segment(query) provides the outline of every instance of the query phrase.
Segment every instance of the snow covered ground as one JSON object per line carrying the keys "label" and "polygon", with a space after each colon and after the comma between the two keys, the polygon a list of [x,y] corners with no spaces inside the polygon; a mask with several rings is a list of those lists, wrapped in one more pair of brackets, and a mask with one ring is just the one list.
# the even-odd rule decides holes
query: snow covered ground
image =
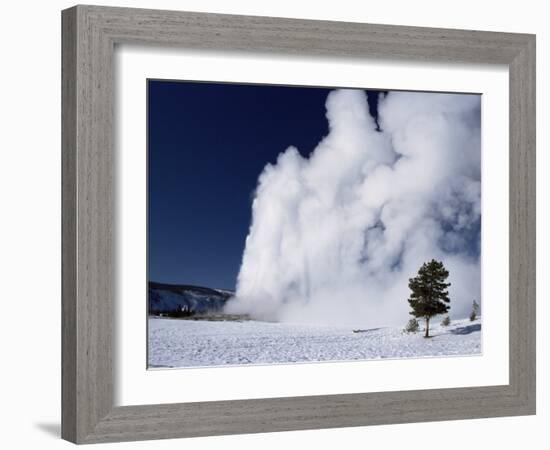
{"label": "snow covered ground", "polygon": [[148,347],[149,367],[188,367],[222,365],[261,364],[326,361],[334,361],[435,356],[470,355],[481,353],[481,321],[457,320],[447,327],[441,327],[437,321],[430,325],[430,339],[425,339],[422,332],[411,334],[403,333],[402,328],[379,328],[356,332],[348,327],[319,326],[248,321],[199,321],[150,317]]}

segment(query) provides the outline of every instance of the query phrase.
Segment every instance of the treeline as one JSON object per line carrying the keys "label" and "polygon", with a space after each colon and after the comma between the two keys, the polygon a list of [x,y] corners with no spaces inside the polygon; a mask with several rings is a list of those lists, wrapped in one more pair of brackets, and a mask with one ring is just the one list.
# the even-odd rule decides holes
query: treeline
{"label": "treeline", "polygon": [[197,313],[196,311],[188,307],[185,306],[180,309],[171,311],[160,311],[150,310],[149,313],[151,315],[160,317],[179,318],[183,318],[195,316]]}

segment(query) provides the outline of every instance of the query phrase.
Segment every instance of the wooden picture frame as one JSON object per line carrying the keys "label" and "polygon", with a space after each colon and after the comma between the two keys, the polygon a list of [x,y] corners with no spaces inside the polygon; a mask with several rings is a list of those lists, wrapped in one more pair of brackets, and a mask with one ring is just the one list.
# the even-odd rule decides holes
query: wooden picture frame
{"label": "wooden picture frame", "polygon": [[[77,443],[87,443],[265,432],[535,414],[535,35],[257,17],[90,6],[76,6],[62,12],[62,236],[62,438]],[[257,51],[283,55],[296,54],[338,57],[407,59],[422,61],[503,64],[509,67],[510,99],[509,119],[510,173],[509,385],[495,386],[204,402],[114,407],[113,395],[114,229],[113,53],[116,44],[130,43],[199,49]]]}

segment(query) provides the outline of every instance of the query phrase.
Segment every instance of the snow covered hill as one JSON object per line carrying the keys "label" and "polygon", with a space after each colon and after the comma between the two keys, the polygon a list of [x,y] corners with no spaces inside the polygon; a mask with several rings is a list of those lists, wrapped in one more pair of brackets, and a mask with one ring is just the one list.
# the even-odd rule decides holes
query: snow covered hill
{"label": "snow covered hill", "polygon": [[379,328],[355,332],[349,327],[315,326],[311,325],[274,323],[254,321],[198,321],[149,317],[149,367],[182,367],[226,365],[332,361],[440,356],[472,355],[481,353],[481,319],[471,322],[467,319],[453,321],[449,327],[443,327],[437,322],[430,326],[431,338],[425,339],[420,332],[413,334],[404,333],[401,328]]}
{"label": "snow covered hill", "polygon": [[233,295],[232,291],[226,290],[187,285],[177,285],[149,282],[148,287],[149,314],[155,314],[166,313],[183,310],[181,308],[198,313],[204,313],[221,310],[229,298]]}

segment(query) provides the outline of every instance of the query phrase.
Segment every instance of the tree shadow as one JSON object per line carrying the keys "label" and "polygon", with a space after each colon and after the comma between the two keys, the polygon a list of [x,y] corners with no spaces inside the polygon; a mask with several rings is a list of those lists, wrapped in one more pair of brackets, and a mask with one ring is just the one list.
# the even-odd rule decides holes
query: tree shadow
{"label": "tree shadow", "polygon": [[373,332],[381,329],[379,326],[378,328],[362,329],[352,329],[353,333],[364,333]]}
{"label": "tree shadow", "polygon": [[468,326],[460,327],[450,331],[451,334],[462,335],[466,335],[471,333],[476,332],[481,330],[481,324],[473,324]]}

